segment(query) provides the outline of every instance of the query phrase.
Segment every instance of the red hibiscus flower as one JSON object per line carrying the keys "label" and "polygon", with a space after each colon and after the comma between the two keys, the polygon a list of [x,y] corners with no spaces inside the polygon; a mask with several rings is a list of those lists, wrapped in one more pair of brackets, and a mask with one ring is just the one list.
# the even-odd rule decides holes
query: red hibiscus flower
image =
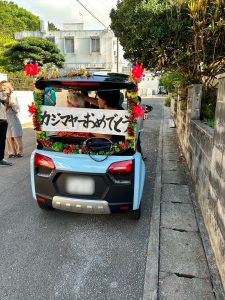
{"label": "red hibiscus flower", "polygon": [[64,149],[63,152],[65,154],[69,154],[69,150],[68,149]]}
{"label": "red hibiscus flower", "polygon": [[52,145],[53,144],[49,141],[42,139],[38,139],[38,140],[43,146],[48,147]]}
{"label": "red hibiscus flower", "polygon": [[38,64],[27,63],[24,69],[23,69],[25,72],[26,76],[36,76],[39,71],[40,71],[40,67],[38,67]]}
{"label": "red hibiscus flower", "polygon": [[30,106],[29,104],[28,107],[28,111],[30,114],[30,116],[36,113],[36,109],[33,101]]}
{"label": "red hibiscus flower", "polygon": [[141,117],[142,117],[142,116],[144,112],[144,111],[140,105],[137,105],[132,107],[132,111],[136,118]]}
{"label": "red hibiscus flower", "polygon": [[131,76],[133,80],[140,81],[143,74],[144,70],[142,67],[143,64],[139,65],[137,64],[132,68],[131,72]]}

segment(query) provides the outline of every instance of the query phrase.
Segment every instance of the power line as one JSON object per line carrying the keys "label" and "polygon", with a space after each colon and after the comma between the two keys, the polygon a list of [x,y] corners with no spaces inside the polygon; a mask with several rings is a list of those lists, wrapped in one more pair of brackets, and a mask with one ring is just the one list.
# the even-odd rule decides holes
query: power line
{"label": "power line", "polygon": [[99,4],[96,8],[96,5],[94,6],[93,0],[82,0],[83,5],[85,5],[94,15],[98,17],[101,22],[103,23],[108,27],[109,20],[108,13],[108,8],[106,13],[106,9],[103,9],[103,6],[99,6]]}
{"label": "power line", "polygon": [[107,4],[102,0],[98,0],[106,7],[107,7],[108,10],[111,10],[111,7],[107,6],[109,5]]}
{"label": "power line", "polygon": [[[116,6],[117,5],[116,3],[114,0],[115,3],[113,4],[111,0],[108,2],[108,0],[105,0],[106,3],[109,4],[110,7],[110,10]],[[110,2],[111,3],[109,3],[109,2]]]}
{"label": "power line", "polygon": [[106,28],[107,28],[94,14],[90,11],[78,0],[76,0],[87,12],[88,10],[89,15],[90,14],[100,23]]}

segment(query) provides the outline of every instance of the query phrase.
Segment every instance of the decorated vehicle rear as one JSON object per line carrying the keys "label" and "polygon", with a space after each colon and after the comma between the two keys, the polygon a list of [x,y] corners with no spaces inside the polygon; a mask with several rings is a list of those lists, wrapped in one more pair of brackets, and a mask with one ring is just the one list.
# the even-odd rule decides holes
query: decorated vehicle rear
{"label": "decorated vehicle rear", "polygon": [[[41,71],[35,84],[34,101],[28,109],[32,115],[37,144],[37,148],[33,151],[30,162],[32,191],[33,196],[40,208],[45,209],[53,208],[80,213],[109,214],[113,212],[118,212],[132,211],[134,218],[140,218],[141,200],[143,191],[145,174],[145,166],[140,153],[136,150],[139,125],[143,112],[138,102],[138,85],[143,71],[142,67],[137,65],[133,69],[130,76],[122,74],[93,75],[84,70],[66,72],[59,74],[55,71],[51,75]],[[101,107],[101,97],[112,98],[107,100],[110,105]],[[123,108],[120,102],[125,97]],[[120,96],[119,104],[115,98]]]}

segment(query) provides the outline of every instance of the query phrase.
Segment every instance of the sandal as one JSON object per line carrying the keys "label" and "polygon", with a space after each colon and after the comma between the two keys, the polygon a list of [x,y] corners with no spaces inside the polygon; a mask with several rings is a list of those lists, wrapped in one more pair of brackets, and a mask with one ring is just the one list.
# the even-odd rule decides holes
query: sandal
{"label": "sandal", "polygon": [[18,154],[15,156],[19,157],[23,157],[23,154]]}
{"label": "sandal", "polygon": [[9,156],[8,154],[8,158],[15,158],[17,156],[13,154],[10,154]]}

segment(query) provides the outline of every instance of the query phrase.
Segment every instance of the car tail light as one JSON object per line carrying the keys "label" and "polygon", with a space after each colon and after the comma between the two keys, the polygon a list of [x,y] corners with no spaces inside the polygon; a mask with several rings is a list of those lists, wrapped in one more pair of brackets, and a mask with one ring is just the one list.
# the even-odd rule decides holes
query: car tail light
{"label": "car tail light", "polygon": [[129,210],[129,206],[127,205],[125,206],[120,206],[119,210],[122,211],[128,211]]}
{"label": "car tail light", "polygon": [[123,161],[112,163],[109,167],[107,171],[109,173],[128,173],[132,172],[133,168],[133,164],[132,160],[126,160],[128,161]]}
{"label": "car tail light", "polygon": [[37,153],[36,152],[34,159],[34,165],[47,168],[51,169],[55,169],[55,165],[52,159],[47,156]]}
{"label": "car tail light", "polygon": [[45,203],[45,199],[41,197],[38,197],[37,200],[41,202]]}
{"label": "car tail light", "polygon": [[66,81],[62,81],[61,84],[63,85],[72,86],[76,86],[78,87],[89,86],[87,87],[92,86],[100,86],[100,83],[96,82],[76,82]]}

